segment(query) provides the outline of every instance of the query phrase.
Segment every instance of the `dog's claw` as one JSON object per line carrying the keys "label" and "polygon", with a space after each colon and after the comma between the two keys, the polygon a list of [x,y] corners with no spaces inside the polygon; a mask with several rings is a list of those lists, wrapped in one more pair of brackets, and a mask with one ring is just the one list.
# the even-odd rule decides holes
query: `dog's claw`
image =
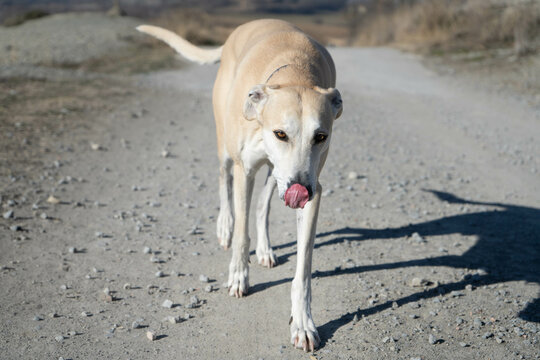
{"label": "dog's claw", "polygon": [[247,290],[243,291],[238,288],[235,289],[231,287],[229,287],[229,295],[232,297],[241,298],[247,295]]}
{"label": "dog's claw", "polygon": [[225,241],[220,238],[218,238],[218,242],[219,244],[225,251],[229,249],[229,244]]}
{"label": "dog's claw", "polygon": [[257,251],[257,253],[258,263],[262,266],[269,268],[271,268],[277,265],[277,258],[271,249],[267,251]]}
{"label": "dog's claw", "polygon": [[313,352],[317,348],[320,343],[320,339],[317,331],[312,321],[312,320],[306,322],[305,326],[297,326],[301,324],[296,324],[296,320],[291,316],[290,322],[291,326],[291,332],[292,334],[291,341],[295,348],[303,349],[303,351],[308,352]]}

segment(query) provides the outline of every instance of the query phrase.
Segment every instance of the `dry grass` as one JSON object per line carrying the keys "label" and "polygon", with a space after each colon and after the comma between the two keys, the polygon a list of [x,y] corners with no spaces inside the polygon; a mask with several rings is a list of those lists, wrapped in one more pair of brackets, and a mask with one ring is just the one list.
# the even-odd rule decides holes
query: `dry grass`
{"label": "dry grass", "polygon": [[342,13],[338,12],[315,14],[290,14],[248,13],[228,12],[210,13],[200,9],[179,9],[174,11],[170,11],[152,20],[152,23],[172,30],[193,43],[200,45],[216,45],[224,43],[231,32],[240,25],[252,20],[264,18],[279,18],[294,23],[323,44],[339,45],[343,44],[348,35],[347,23]]}
{"label": "dry grass", "polygon": [[443,51],[478,50],[513,46],[518,55],[538,50],[540,46],[540,3],[536,1],[522,1],[518,2],[485,0],[429,0],[415,3],[411,5],[402,5],[380,13],[374,9],[357,18],[358,24],[353,39],[353,45],[381,45],[392,44],[415,50]]}

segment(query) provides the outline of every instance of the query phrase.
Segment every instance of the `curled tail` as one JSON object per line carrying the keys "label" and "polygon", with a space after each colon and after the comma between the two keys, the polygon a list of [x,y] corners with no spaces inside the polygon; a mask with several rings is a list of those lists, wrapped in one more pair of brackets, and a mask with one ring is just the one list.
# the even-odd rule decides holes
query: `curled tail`
{"label": "curled tail", "polygon": [[165,42],[183,56],[189,60],[201,64],[209,64],[218,62],[220,60],[222,52],[222,47],[211,49],[202,49],[192,44],[171,31],[159,27],[148,25],[141,25],[136,28],[139,32],[145,33]]}

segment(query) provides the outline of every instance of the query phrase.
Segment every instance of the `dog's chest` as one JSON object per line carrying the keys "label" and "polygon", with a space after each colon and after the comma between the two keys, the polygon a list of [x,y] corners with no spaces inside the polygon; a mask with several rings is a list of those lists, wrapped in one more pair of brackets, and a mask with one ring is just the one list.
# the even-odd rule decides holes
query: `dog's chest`
{"label": "dog's chest", "polygon": [[258,169],[261,164],[267,160],[267,155],[262,138],[263,137],[258,134],[248,140],[244,145],[241,152],[241,156],[244,167],[247,172]]}

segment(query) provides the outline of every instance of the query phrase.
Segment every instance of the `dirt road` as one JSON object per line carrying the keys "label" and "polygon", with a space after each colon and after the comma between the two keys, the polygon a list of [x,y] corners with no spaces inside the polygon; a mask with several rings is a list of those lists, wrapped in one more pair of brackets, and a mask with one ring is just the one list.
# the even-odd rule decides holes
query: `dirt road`
{"label": "dirt road", "polygon": [[[331,48],[338,71],[338,86],[344,99],[345,113],[336,123],[331,152],[321,180],[324,189],[313,268],[313,314],[323,345],[312,355],[317,359],[539,359],[540,221],[540,111],[518,97],[480,86],[462,78],[438,75],[423,67],[419,58],[388,49],[353,49]],[[2,178],[0,233],[0,321],[0,359],[28,359],[311,359],[289,344],[290,286],[296,261],[294,212],[273,198],[270,232],[280,265],[271,270],[260,267],[252,253],[249,296],[239,300],[228,296],[225,286],[230,253],[219,249],[214,233],[218,210],[216,149],[211,108],[211,88],[218,66],[202,67],[190,65],[182,69],[132,76],[125,96],[98,113],[65,113],[86,125],[59,135],[50,151],[41,155],[45,165],[40,171]],[[153,330],[158,339],[150,342],[145,333]],[[17,133],[20,124],[9,130]]]}

